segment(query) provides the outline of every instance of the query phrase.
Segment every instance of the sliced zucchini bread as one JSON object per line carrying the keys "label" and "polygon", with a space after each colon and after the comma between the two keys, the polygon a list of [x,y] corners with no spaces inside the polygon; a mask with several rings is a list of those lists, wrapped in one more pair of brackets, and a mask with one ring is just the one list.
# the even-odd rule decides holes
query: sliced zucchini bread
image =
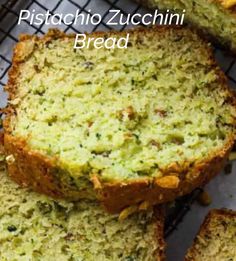
{"label": "sliced zucchini bread", "polygon": [[178,196],[188,193],[196,187],[204,184],[220,171],[234,143],[236,114],[235,97],[226,84],[226,78],[213,60],[211,49],[196,33],[185,28],[155,28],[146,29],[141,28],[126,32],[96,33],[89,37],[122,37],[129,33],[130,37],[127,49],[98,49],[91,47],[87,49],[73,49],[75,35],[66,35],[57,31],[51,31],[42,38],[35,36],[23,36],[15,49],[12,68],[9,75],[9,81],[6,89],[9,93],[10,99],[4,122],[4,144],[6,152],[9,175],[20,184],[52,196],[76,200],[80,198],[99,198],[110,212],[118,212],[131,205],[136,205],[137,208],[173,200]]}
{"label": "sliced zucchini bread", "polygon": [[118,216],[107,214],[97,203],[85,200],[71,203],[60,200],[53,200],[44,195],[39,194],[20,187],[9,179],[4,170],[0,170],[0,177],[0,251],[1,261],[24,261],[28,260],[37,261],[50,261],[54,260],[63,261],[119,261],[151,261],[164,260],[163,220],[163,214],[161,210],[145,212],[136,214],[122,221],[118,221]]}
{"label": "sliced zucchini bread", "polygon": [[236,211],[229,210],[225,209],[217,209],[211,211],[207,216],[198,234],[192,247],[189,249],[185,258],[186,261],[236,261]]}
{"label": "sliced zucchini bread", "polygon": [[206,35],[209,36],[222,45],[224,45],[236,54],[236,0],[172,0],[135,0],[140,3],[146,6],[157,9],[166,10],[172,10],[175,14],[179,11],[181,15],[185,9],[186,10],[185,15],[186,21],[197,28]]}

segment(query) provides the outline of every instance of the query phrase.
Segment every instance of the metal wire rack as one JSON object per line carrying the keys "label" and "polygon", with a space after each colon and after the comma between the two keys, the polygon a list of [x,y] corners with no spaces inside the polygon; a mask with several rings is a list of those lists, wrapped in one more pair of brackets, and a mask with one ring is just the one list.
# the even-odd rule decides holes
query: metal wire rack
{"label": "metal wire rack", "polygon": [[[34,10],[41,12],[49,10],[52,15],[62,10],[65,12],[70,11],[75,9],[79,9],[79,13],[88,14],[100,11],[102,15],[102,21],[97,26],[89,25],[82,27],[78,27],[71,25],[62,24],[59,28],[65,32],[69,32],[80,33],[85,31],[90,32],[98,30],[109,30],[114,29],[119,30],[123,30],[126,26],[111,27],[106,24],[107,19],[109,19],[109,9],[119,9],[124,16],[138,12],[142,13],[146,11],[139,5],[134,3],[130,0],[60,0],[56,1],[38,0],[0,0],[0,82],[0,107],[4,107],[6,105],[7,95],[3,90],[3,86],[7,83],[7,73],[11,65],[11,60],[13,47],[17,41],[19,33],[27,33],[41,35],[45,34],[49,27],[44,23],[39,26],[31,25],[28,20],[23,21],[24,26],[17,26],[19,15],[21,9],[30,10]],[[202,190],[198,189],[191,194],[178,199],[173,206],[168,208],[165,229],[165,235],[166,237],[171,234],[174,230],[178,228],[178,225],[183,219],[186,214],[190,209],[192,204]],[[236,59],[224,53],[218,48],[215,48],[215,54],[216,58],[227,75],[231,86],[236,88]]]}

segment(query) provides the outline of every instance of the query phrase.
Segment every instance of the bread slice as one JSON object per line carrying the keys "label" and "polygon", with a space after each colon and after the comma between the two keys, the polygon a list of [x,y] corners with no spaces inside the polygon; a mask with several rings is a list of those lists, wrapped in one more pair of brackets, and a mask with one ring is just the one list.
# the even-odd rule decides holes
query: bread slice
{"label": "bread slice", "polygon": [[110,212],[118,212],[131,205],[139,207],[170,201],[180,195],[188,193],[196,187],[204,184],[220,171],[234,142],[236,113],[235,96],[227,87],[226,78],[213,60],[210,47],[196,33],[184,28],[157,28],[141,29],[126,32],[94,33],[88,37],[122,37],[130,33],[128,49],[73,49],[74,35],[66,35],[57,31],[52,31],[42,38],[34,36],[23,36],[15,49],[12,68],[9,75],[9,81],[6,89],[10,95],[10,100],[6,118],[4,122],[4,144],[7,154],[8,170],[11,177],[21,185],[33,187],[37,191],[53,196],[76,200],[80,198],[99,198]]}
{"label": "bread slice", "polygon": [[158,208],[155,212],[151,211],[136,214],[122,221],[118,221],[118,216],[107,214],[97,203],[89,201],[80,201],[75,203],[71,203],[60,200],[53,200],[44,195],[35,193],[20,187],[9,179],[4,170],[0,170],[0,197],[1,201],[0,212],[0,255],[2,261],[25,260],[40,260],[49,261],[54,260],[67,261],[71,260],[102,261],[135,261],[151,261],[164,260],[163,217],[163,212]]}
{"label": "bread slice", "polygon": [[186,261],[217,261],[236,260],[236,211],[229,210],[225,209],[216,209],[210,211],[201,227],[199,232],[192,247],[189,249],[185,258]]}
{"label": "bread slice", "polygon": [[155,0],[136,0],[136,1],[152,8],[166,10],[168,9],[173,11],[173,12],[182,14],[184,9],[186,10],[185,15],[185,20],[205,34],[222,45],[224,45],[236,54],[236,0],[216,0],[212,1],[206,0]]}

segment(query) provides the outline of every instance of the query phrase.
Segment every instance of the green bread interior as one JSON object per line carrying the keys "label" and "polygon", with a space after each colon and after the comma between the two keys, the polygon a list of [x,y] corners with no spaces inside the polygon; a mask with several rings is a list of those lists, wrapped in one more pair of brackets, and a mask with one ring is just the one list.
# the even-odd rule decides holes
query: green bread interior
{"label": "green bread interior", "polygon": [[196,246],[195,244],[196,252],[194,258],[200,261],[206,261],[204,260],[215,261],[220,261],[225,260],[230,261],[230,260],[234,261],[236,258],[236,217],[216,215],[217,216],[212,217],[209,224],[208,223],[207,232],[202,235],[198,236]]}
{"label": "green bread interior", "polygon": [[236,20],[235,13],[233,13],[229,10],[227,10],[221,5],[220,0],[212,0],[214,1],[206,0],[148,0],[147,2],[151,7],[156,8],[174,10],[181,10],[186,9],[186,20],[192,23],[198,27],[211,34],[218,39],[220,43],[225,44],[236,50]]}
{"label": "green bread interior", "polygon": [[136,214],[121,222],[118,221],[118,216],[105,213],[98,203],[86,201],[74,203],[49,199],[48,197],[21,188],[10,180],[4,171],[0,171],[0,253],[1,261],[50,261],[54,260],[63,261],[131,261],[152,261],[157,260],[157,253],[159,250],[157,239],[157,229],[156,224],[153,220],[153,216],[152,212],[142,213]]}
{"label": "green bread interior", "polygon": [[17,116],[13,118],[11,124],[13,135],[25,138],[31,148],[47,156],[57,157],[59,166],[69,172],[72,177],[80,183],[79,179],[89,180],[89,173],[96,173],[104,180],[128,180],[145,176],[150,177],[158,177],[162,175],[161,170],[173,162],[190,162],[207,157],[213,152],[221,148],[226,143],[227,139],[234,131],[235,108],[228,102],[228,93],[220,89],[219,73],[214,67],[209,59],[209,52],[204,43],[195,34],[185,30],[174,30],[170,29],[158,34],[151,31],[137,35],[131,33],[129,47],[125,49],[89,49],[73,50],[74,39],[58,39],[46,44],[38,43],[30,57],[20,67],[20,76],[17,83],[18,91],[16,100],[17,106]]}

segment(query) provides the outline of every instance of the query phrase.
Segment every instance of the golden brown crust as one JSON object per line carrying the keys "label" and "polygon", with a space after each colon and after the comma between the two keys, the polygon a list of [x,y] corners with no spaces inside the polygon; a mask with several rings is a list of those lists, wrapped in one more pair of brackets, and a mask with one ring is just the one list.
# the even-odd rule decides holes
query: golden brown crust
{"label": "golden brown crust", "polygon": [[7,164],[7,169],[10,177],[20,185],[26,187],[30,187],[39,193],[43,193],[52,197],[57,198],[66,198],[72,200],[83,198],[89,198],[87,190],[79,191],[72,185],[66,184],[60,180],[60,173],[58,173],[59,169],[56,164],[57,158],[48,158],[44,156],[39,153],[32,151],[27,147],[26,142],[5,133],[4,136],[4,141],[5,153],[11,158],[6,158]]}
{"label": "golden brown crust", "polygon": [[223,221],[226,217],[232,218],[236,218],[236,211],[235,211],[228,209],[212,209],[207,215],[204,220],[202,224],[196,237],[195,237],[193,245],[189,248],[185,257],[185,261],[198,261],[196,258],[197,251],[196,246],[196,245],[198,241],[198,236],[204,237],[209,234],[208,227],[210,223],[213,218],[217,218]]}
{"label": "golden brown crust", "polygon": [[2,129],[0,132],[0,170],[2,170],[2,169],[5,165],[5,150],[3,144],[3,139],[4,137]]}
{"label": "golden brown crust", "polygon": [[4,145],[3,147],[4,139],[4,135],[2,130],[0,130],[0,154],[4,154]]}
{"label": "golden brown crust", "polygon": [[164,238],[164,225],[165,215],[165,211],[163,206],[159,206],[154,208],[154,213],[156,225],[156,237],[157,243],[159,248],[157,249],[160,250],[156,253],[157,257],[157,261],[162,261],[166,260],[165,253],[166,244]]}
{"label": "golden brown crust", "polygon": [[[184,195],[189,193],[197,187],[203,186],[210,181],[213,177],[217,175],[223,167],[228,157],[230,151],[232,147],[233,142],[231,140],[223,150],[210,158],[203,161],[196,162],[193,166],[189,166],[182,168],[182,165],[176,174],[179,178],[180,182],[177,188],[164,188],[160,186],[156,183],[146,179],[146,180],[116,184],[112,183],[106,183],[102,184],[102,188],[97,190],[100,199],[103,203],[106,209],[110,212],[116,212],[121,210],[121,201],[123,207],[139,203],[143,201],[148,201],[151,205],[158,204],[174,200],[178,196]],[[172,175],[172,170],[166,169],[164,176]]]}
{"label": "golden brown crust", "polygon": [[[34,189],[39,192],[41,192],[41,186],[47,186],[42,192],[56,198],[63,197],[63,194],[58,194],[62,192],[57,186],[57,179],[52,180],[53,175],[49,174],[49,173],[52,168],[52,163],[49,161],[41,160],[41,155],[35,153],[33,158],[29,155],[28,150],[25,151],[24,147],[24,143],[20,141],[15,141],[19,143],[15,150],[21,149],[19,157],[16,157],[20,164],[8,164],[8,172],[14,174],[19,169],[23,168],[19,175],[15,175],[11,176],[17,183],[24,187],[24,186],[29,187],[28,183],[33,184],[30,181],[34,182],[35,186]],[[153,241],[157,242],[158,248],[156,252],[157,261],[166,261],[165,252],[166,244],[164,238],[164,230],[165,210],[164,206],[159,206],[154,208],[154,220],[152,221],[156,223],[155,239],[154,237]],[[37,176],[32,176],[25,174],[24,169],[25,166],[24,159],[25,161],[29,160],[32,170],[31,174]],[[0,132],[0,155],[5,154],[3,148],[3,136]],[[44,176],[38,175],[34,171],[37,170],[44,169]],[[71,198],[76,198],[77,191],[70,191],[71,195]],[[3,166],[0,160],[0,168],[4,167],[5,170],[5,161]],[[41,178],[38,182],[34,179],[39,176]],[[12,143],[7,141],[7,145]],[[29,175],[28,167],[26,170]],[[16,165],[20,167],[16,168]],[[6,140],[8,138],[5,136]]]}
{"label": "golden brown crust", "polygon": [[[228,141],[224,148],[205,159],[197,162],[193,166],[188,162],[184,162],[180,164],[174,163],[162,171],[164,177],[172,176],[171,181],[175,180],[175,186],[165,186],[164,182],[158,182],[154,179],[147,178],[125,182],[119,182],[107,183],[100,180],[98,176],[93,176],[92,181],[94,185],[97,196],[102,202],[107,210],[112,213],[119,212],[125,207],[146,201],[152,204],[157,204],[173,200],[177,197],[190,192],[198,186],[202,186],[205,184],[221,170],[233,145],[235,137],[228,137]],[[56,158],[48,158],[42,155],[38,152],[33,151],[27,146],[27,142],[11,134],[10,124],[11,118],[16,112],[16,106],[10,103],[6,110],[7,116],[4,122],[4,143],[6,154],[12,156],[7,164],[9,175],[18,183],[22,185],[31,187],[37,191],[55,197],[61,197],[73,200],[83,197],[87,197],[87,191],[78,192],[74,186],[62,182],[57,174],[59,168]],[[22,35],[20,44],[16,46],[13,59],[13,65],[9,74],[9,81],[6,89],[10,95],[10,100],[13,100],[17,94],[17,80],[19,76],[19,68],[21,64],[30,54],[34,50],[36,41],[47,42],[59,38],[63,38],[74,37],[74,35],[67,35],[57,30],[52,30],[42,38],[35,36]],[[210,60],[213,67],[219,75],[222,90],[227,91],[232,104],[236,105],[236,100],[234,94],[228,89],[225,76],[216,65],[212,58],[214,56],[210,55]],[[141,28],[132,31],[138,34],[144,34],[150,30],[157,30],[159,34],[168,30],[168,27],[157,27],[148,30]],[[104,33],[96,32],[92,36],[102,36],[112,34],[124,34],[119,32]],[[25,48],[23,43],[27,43],[28,50],[31,50],[26,54],[21,50]],[[178,27],[174,30],[186,30]],[[34,42],[31,46],[28,41]],[[210,47],[208,52],[211,53]]]}

